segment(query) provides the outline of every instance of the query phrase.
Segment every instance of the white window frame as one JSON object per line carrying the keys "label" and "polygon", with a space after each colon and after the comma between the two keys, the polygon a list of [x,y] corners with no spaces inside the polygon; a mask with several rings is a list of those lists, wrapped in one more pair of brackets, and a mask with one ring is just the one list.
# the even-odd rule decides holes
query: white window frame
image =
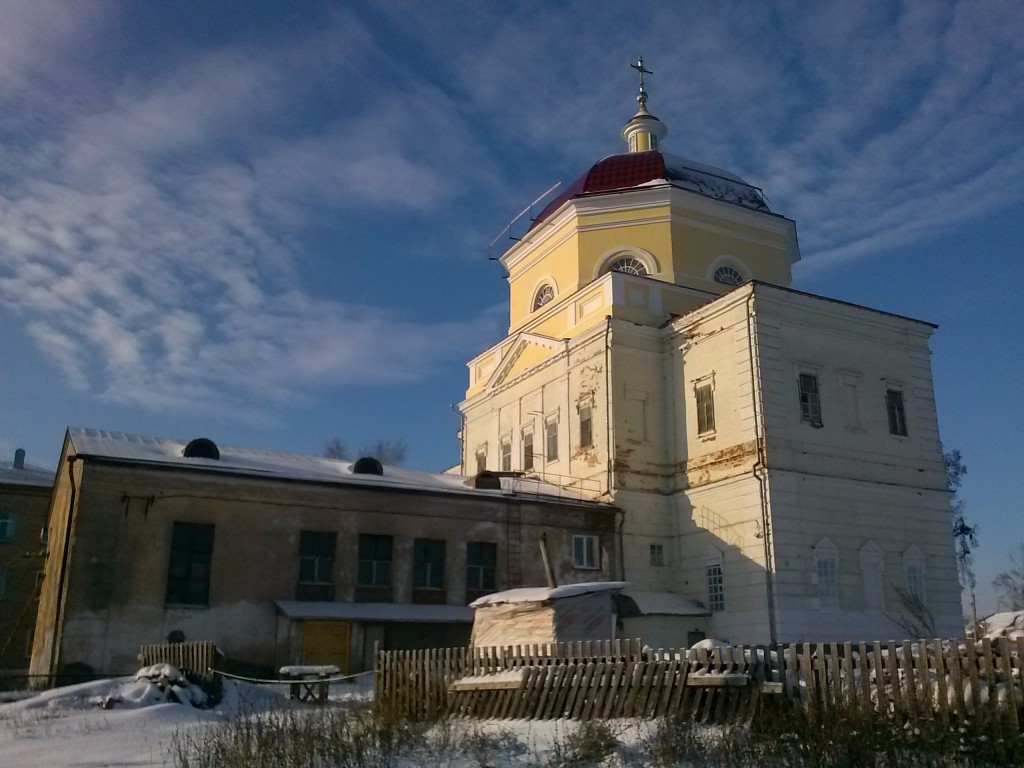
{"label": "white window frame", "polygon": [[557,412],[546,416],[544,424],[544,440],[545,452],[544,456],[546,464],[558,461],[559,455],[559,417]]}
{"label": "white window frame", "polygon": [[[884,401],[885,403],[886,421],[888,432],[892,437],[905,438],[909,437],[907,401],[905,395],[904,387],[891,383],[887,383]],[[893,394],[898,396],[898,407],[893,407],[890,403],[890,398]],[[894,413],[898,420],[894,423]]]}
{"label": "white window frame", "polygon": [[553,285],[549,282],[544,281],[535,289],[531,303],[531,312],[538,311],[555,300],[557,294]]}
{"label": "white window frame", "polygon": [[708,601],[708,609],[713,613],[724,612],[726,608],[725,595],[723,557],[722,552],[713,547],[709,547],[704,554],[704,567],[705,585]]}
{"label": "white window frame", "polygon": [[525,473],[535,469],[536,453],[534,438],[535,438],[534,430],[532,426],[521,430],[522,468]]}
{"label": "white window frame", "polygon": [[505,472],[511,471],[512,465],[512,436],[510,434],[500,437],[499,446],[500,450],[499,455],[499,463],[500,471]]}
{"label": "white window frame", "polygon": [[4,511],[0,511],[0,542],[9,542],[13,540],[15,531],[15,516],[13,512]]}
{"label": "white window frame", "polygon": [[[798,392],[801,422],[806,423],[813,427],[818,428],[823,426],[821,410],[821,378],[817,371],[799,370],[797,374]],[[813,383],[813,392],[804,388],[805,378]]]}
{"label": "white window frame", "polygon": [[[594,444],[593,435],[593,405],[589,402],[579,403],[578,409],[579,415],[580,445],[581,449],[588,448],[592,448]],[[583,428],[586,423],[586,429]],[[583,441],[586,437],[586,442]]]}
{"label": "white window frame", "polygon": [[664,543],[649,543],[649,561],[651,567],[665,567]]}
{"label": "white window frame", "polygon": [[[717,427],[715,409],[715,378],[713,373],[693,381],[693,387],[696,419],[695,420],[697,436],[702,437],[710,437],[716,435]],[[710,410],[710,421],[706,413],[702,416],[702,407],[708,403],[701,403],[701,392],[706,390],[709,396]]]}
{"label": "white window frame", "polygon": [[601,550],[599,536],[588,534],[574,534],[571,539],[573,568],[581,570],[596,570],[600,569]]}
{"label": "white window frame", "polygon": [[816,588],[816,597],[818,608],[822,610],[840,610],[840,565],[838,547],[827,538],[823,538],[814,548],[814,570],[812,574],[812,581]]}
{"label": "white window frame", "polygon": [[741,271],[731,264],[722,264],[715,268],[711,279],[716,283],[733,287],[741,285],[745,280]]}

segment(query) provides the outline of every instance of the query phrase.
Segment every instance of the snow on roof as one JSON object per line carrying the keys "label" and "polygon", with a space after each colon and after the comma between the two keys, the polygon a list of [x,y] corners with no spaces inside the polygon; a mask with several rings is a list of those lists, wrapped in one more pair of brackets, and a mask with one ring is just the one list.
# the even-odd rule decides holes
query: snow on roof
{"label": "snow on roof", "polygon": [[448,623],[457,622],[472,622],[473,614],[468,606],[388,603],[359,603],[296,601],[279,600],[274,603],[284,616],[293,619],[333,619],[375,621],[426,622]]}
{"label": "snow on roof", "polygon": [[586,583],[570,584],[553,588],[543,587],[532,587],[511,589],[486,595],[470,603],[470,607],[475,608],[510,603],[535,602],[541,602],[599,592],[607,592],[620,590],[628,586],[628,582],[584,582]]}
{"label": "snow on roof", "polygon": [[761,191],[741,178],[725,170],[684,158],[664,153],[667,177],[676,186],[759,211],[770,212]]}
{"label": "snow on roof", "polygon": [[0,466],[0,484],[20,485],[42,487],[52,487],[55,477],[55,470],[46,469],[25,464],[23,468],[15,468],[11,462],[2,462]]}
{"label": "snow on roof", "polygon": [[643,152],[632,152],[606,156],[590,167],[586,172],[548,203],[530,226],[531,231],[554,214],[568,201],[581,196],[621,191],[669,183],[675,187],[762,212],[771,213],[760,190],[729,171],[683,157],[652,150]]}
{"label": "snow on roof", "polygon": [[652,592],[625,590],[620,597],[632,600],[640,615],[710,615],[710,611],[698,602],[676,593],[664,592]]}
{"label": "snow on roof", "polygon": [[500,491],[474,488],[474,477],[456,474],[432,473],[387,465],[382,475],[352,473],[355,462],[307,455],[219,445],[220,459],[186,457],[182,454],[188,441],[78,427],[71,427],[68,432],[74,451],[79,455],[149,465],[173,466],[201,471],[222,472],[263,478],[384,487],[399,489],[480,495],[525,496],[541,501],[581,502],[602,506],[609,505],[591,500],[578,491],[561,487],[534,477],[500,477]]}
{"label": "snow on roof", "polygon": [[1000,637],[1009,637],[1013,639],[1024,635],[1024,610],[1014,612],[1005,612],[993,614],[979,622],[984,632],[984,636],[993,639]]}

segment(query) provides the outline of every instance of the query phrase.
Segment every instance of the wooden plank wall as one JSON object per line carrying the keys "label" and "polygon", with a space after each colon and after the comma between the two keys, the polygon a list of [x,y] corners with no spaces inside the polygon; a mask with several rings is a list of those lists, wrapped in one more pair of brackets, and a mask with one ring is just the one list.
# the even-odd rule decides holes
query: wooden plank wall
{"label": "wooden plank wall", "polygon": [[377,709],[402,717],[427,720],[445,714],[479,718],[579,719],[629,717],[685,716],[704,722],[738,722],[752,717],[762,691],[773,693],[823,715],[838,707],[855,707],[891,715],[901,722],[927,718],[953,723],[968,717],[993,717],[1018,730],[1024,713],[1022,681],[1024,642],[1003,639],[978,641],[930,640],[896,642],[795,644],[720,648],[713,650],[643,650],[640,641],[628,640],[468,649],[464,648],[378,652],[375,659]]}
{"label": "wooden plank wall", "polygon": [[141,666],[148,666],[160,663],[164,663],[173,665],[184,671],[188,671],[207,679],[212,678],[215,665],[216,645],[211,641],[142,645],[138,657]]}

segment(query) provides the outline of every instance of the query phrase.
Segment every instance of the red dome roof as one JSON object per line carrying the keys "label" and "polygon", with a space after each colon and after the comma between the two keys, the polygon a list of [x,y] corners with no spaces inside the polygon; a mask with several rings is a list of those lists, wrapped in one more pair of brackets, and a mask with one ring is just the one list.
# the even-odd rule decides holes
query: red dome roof
{"label": "red dome roof", "polygon": [[587,195],[627,190],[660,182],[756,210],[770,212],[759,189],[748,184],[740,178],[723,170],[652,150],[609,156],[599,161],[547,205],[531,227],[532,229],[555,213],[569,200]]}

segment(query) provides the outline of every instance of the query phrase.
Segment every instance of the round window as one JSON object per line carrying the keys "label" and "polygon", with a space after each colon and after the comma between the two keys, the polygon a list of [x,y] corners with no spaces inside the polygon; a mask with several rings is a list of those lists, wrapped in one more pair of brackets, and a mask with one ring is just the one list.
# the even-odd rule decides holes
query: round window
{"label": "round window", "polygon": [[733,267],[729,266],[721,266],[715,270],[713,277],[714,281],[723,284],[736,286],[741,284],[744,280],[740,272]]}
{"label": "round window", "polygon": [[649,274],[646,265],[641,261],[633,257],[626,257],[617,259],[610,264],[609,271],[620,272],[630,274],[643,276]]}
{"label": "round window", "polygon": [[550,285],[544,284],[538,289],[533,302],[533,310],[536,310],[554,299],[554,290]]}

